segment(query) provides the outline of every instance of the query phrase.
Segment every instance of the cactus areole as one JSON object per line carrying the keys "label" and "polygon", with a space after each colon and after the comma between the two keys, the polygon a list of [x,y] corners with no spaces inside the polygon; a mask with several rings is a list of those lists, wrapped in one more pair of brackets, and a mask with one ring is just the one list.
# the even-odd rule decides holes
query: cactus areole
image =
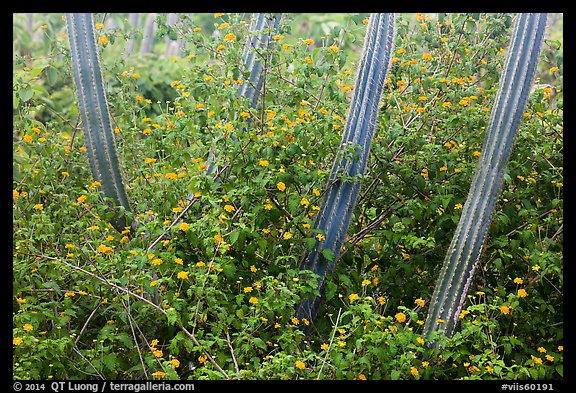
{"label": "cactus areole", "polygon": [[[364,171],[376,126],[379,103],[383,90],[385,77],[391,57],[394,36],[395,20],[394,14],[371,14],[368,24],[360,62],[354,86],[354,92],[341,143],[328,180],[327,190],[314,224],[314,228],[324,233],[326,239],[317,241],[315,247],[307,254],[303,256],[300,269],[312,271],[320,276],[319,286],[320,296],[304,299],[297,309],[298,319],[306,318],[310,323],[314,320],[322,300],[326,277],[334,271],[340,250],[344,243],[346,234],[360,188],[360,179]],[[308,330],[310,325],[302,324],[303,329]]]}

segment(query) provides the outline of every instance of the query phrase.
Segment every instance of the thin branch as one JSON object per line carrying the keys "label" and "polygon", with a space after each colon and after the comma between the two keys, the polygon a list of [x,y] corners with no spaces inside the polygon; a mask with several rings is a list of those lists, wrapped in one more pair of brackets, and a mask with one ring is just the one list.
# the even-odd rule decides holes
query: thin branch
{"label": "thin branch", "polygon": [[325,364],[330,351],[330,349],[332,346],[335,335],[338,325],[342,310],[340,307],[337,317],[335,325],[332,334],[328,350],[327,350],[323,361],[318,374],[317,379],[320,379],[321,374],[323,368]]}

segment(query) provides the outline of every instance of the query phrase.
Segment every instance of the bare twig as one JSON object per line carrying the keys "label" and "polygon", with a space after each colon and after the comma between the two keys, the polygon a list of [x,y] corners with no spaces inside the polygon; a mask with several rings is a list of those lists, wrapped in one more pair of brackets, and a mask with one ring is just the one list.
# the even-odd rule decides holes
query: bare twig
{"label": "bare twig", "polygon": [[335,324],[330,341],[330,343],[321,366],[318,374],[317,379],[320,379],[321,374],[323,368],[325,364],[331,348],[335,335],[338,325],[342,310],[340,307]]}

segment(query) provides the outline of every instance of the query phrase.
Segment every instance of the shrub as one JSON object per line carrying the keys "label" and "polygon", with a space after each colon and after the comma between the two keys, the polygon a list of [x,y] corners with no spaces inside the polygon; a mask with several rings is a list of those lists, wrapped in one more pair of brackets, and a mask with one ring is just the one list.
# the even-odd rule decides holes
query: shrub
{"label": "shrub", "polygon": [[[159,18],[159,33],[174,34],[187,44],[183,58],[120,56],[128,38],[121,26],[99,30],[109,41],[100,44],[103,70],[125,184],[137,224],[134,235],[110,226],[111,215],[99,186],[91,177],[75,100],[62,15],[47,15],[48,28],[41,31],[56,42],[46,58],[36,53],[14,56],[13,147],[13,374],[15,379],[233,379],[561,379],[563,375],[563,95],[559,49],[551,43],[541,64],[546,84],[535,84],[510,162],[482,258],[453,338],[438,337],[440,348],[430,348],[422,332],[428,303],[470,186],[502,68],[513,14],[467,14],[398,16],[394,57],[385,82],[377,128],[342,256],[333,275],[326,280],[326,298],[308,337],[300,328],[311,321],[296,318],[295,309],[301,299],[317,293],[316,274],[299,270],[299,258],[318,234],[312,228],[345,125],[365,25],[363,15],[354,15],[320,36],[297,36],[290,13],[283,16],[266,58],[264,100],[254,108],[236,92],[247,79],[238,66],[250,21],[242,14],[186,16],[168,30]],[[206,163],[212,151],[218,172],[208,175]],[[53,71],[59,76],[54,88],[47,87]],[[214,34],[205,34],[206,25],[214,26]]]}

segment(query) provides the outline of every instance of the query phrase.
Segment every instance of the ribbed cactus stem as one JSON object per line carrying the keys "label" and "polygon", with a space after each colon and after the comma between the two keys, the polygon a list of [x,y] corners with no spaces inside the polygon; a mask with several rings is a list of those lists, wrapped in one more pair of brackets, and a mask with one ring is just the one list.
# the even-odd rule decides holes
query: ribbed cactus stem
{"label": "ribbed cactus stem", "polygon": [[[66,17],[70,46],[73,77],[76,87],[79,107],[87,152],[93,178],[100,183],[105,197],[112,199],[115,206],[122,206],[126,211],[130,211],[129,201],[123,183],[116,146],[101,68],[93,18],[92,14],[84,14],[68,13]],[[126,219],[117,212],[111,223],[117,230],[122,231],[127,226]]]}
{"label": "ribbed cactus stem", "polygon": [[[263,66],[261,58],[268,55],[267,47],[271,41],[271,36],[277,29],[281,16],[272,14],[260,13],[256,13],[252,15],[252,19],[249,27],[249,31],[244,48],[241,63],[241,71],[249,73],[248,81],[239,85],[238,92],[239,96],[246,98],[251,108],[255,109],[262,94],[262,88],[264,84]],[[214,156],[212,150],[206,162],[207,168],[207,173],[211,174],[215,173],[217,169],[214,163]]]}
{"label": "ribbed cactus stem", "polygon": [[[261,59],[264,55],[262,51],[269,44],[271,37],[270,32],[276,31],[281,17],[271,14],[259,13],[253,15],[249,30],[253,34],[249,34],[243,53],[242,60],[242,70],[250,72],[249,80],[241,85],[238,91],[239,95],[248,99],[251,108],[255,108],[258,103],[264,79],[262,76],[263,66]],[[253,32],[262,32],[254,36]]]}
{"label": "ribbed cactus stem", "polygon": [[310,322],[314,320],[322,300],[326,277],[335,270],[335,264],[345,239],[361,184],[360,179],[366,165],[377,121],[379,104],[384,86],[384,81],[391,57],[395,30],[395,15],[390,13],[371,14],[368,24],[349,111],[342,139],[330,175],[326,192],[313,227],[325,233],[325,239],[317,242],[308,255],[304,255],[300,268],[302,270],[310,270],[320,276],[319,288],[321,295],[317,297],[312,296],[302,301],[297,310],[297,318],[307,318]]}
{"label": "ribbed cactus stem", "polygon": [[540,53],[546,26],[546,14],[521,14],[517,15],[508,52],[496,97],[486,131],[481,155],[457,229],[450,245],[433,294],[430,301],[428,315],[423,329],[427,337],[441,329],[449,338],[453,333],[461,312],[489,231],[495,205],[501,189],[505,172],[528,98],[540,57]]}

